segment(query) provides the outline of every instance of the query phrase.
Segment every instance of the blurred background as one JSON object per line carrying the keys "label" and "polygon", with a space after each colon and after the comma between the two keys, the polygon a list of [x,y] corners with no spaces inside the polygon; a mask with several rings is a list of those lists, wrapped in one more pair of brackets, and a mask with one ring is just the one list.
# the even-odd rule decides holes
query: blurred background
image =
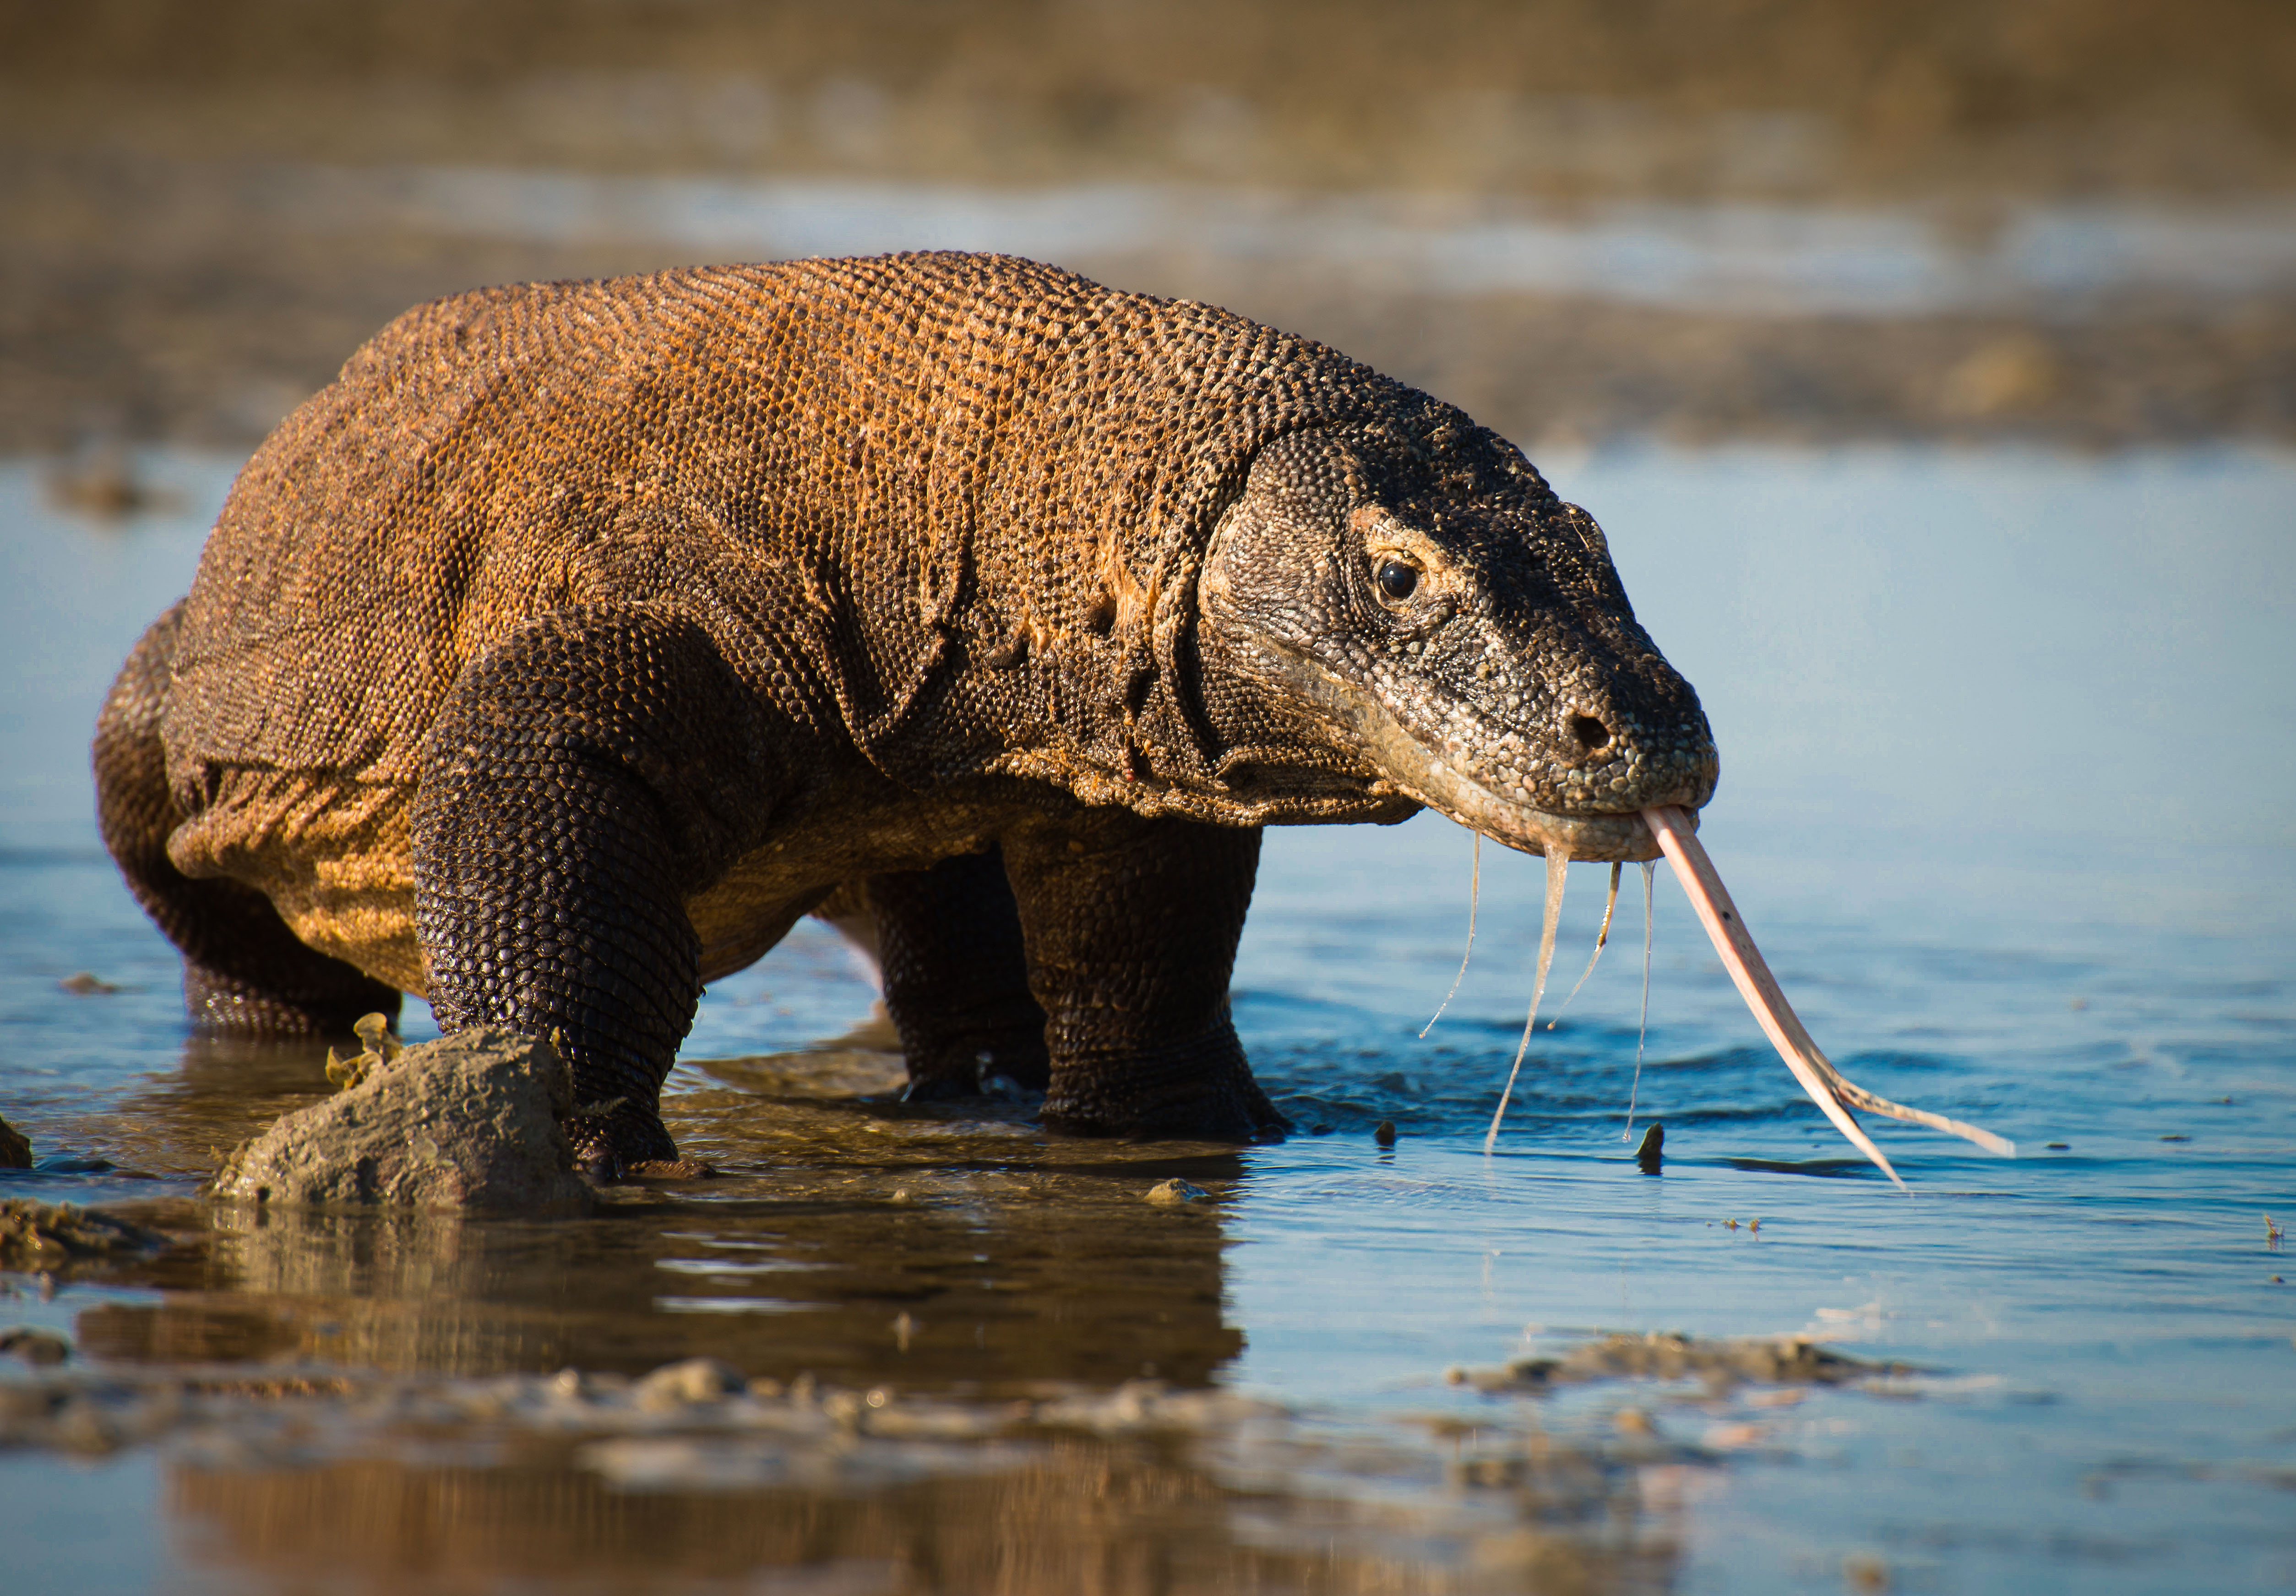
{"label": "blurred background", "polygon": [[2284,0],[849,0],[834,5],[724,0],[79,0],[0,4],[0,453],[51,453],[108,441],[249,446],[379,325],[409,303],[491,281],[642,270],[674,263],[937,245],[1009,249],[1057,259],[1125,286],[1210,300],[1323,340],[1456,401],[1532,450],[1615,440],[2017,439],[2078,448],[2296,435],[2296,26]]}

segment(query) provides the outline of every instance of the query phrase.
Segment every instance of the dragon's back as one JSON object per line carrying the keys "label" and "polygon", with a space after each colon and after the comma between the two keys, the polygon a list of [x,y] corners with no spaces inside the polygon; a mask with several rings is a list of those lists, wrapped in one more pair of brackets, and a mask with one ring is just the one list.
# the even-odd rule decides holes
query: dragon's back
{"label": "dragon's back", "polygon": [[[585,604],[650,604],[700,623],[738,675],[906,784],[991,768],[1086,789],[1141,750],[1185,765],[1193,745],[1171,649],[1216,514],[1267,439],[1310,425],[1385,439],[1378,453],[1506,492],[1546,490],[1519,457],[1450,408],[1322,347],[1210,307],[1116,292],[1057,269],[1008,258],[946,254],[684,269],[640,277],[488,289],[417,308],[385,328],[265,442],[230,493],[183,613],[164,734],[169,781],[184,821],[168,851],[189,875],[230,875],[263,888],[307,942],[351,951],[381,937],[411,948],[397,908],[369,933],[321,923],[362,893],[369,918],[409,901],[405,819],[430,726],[463,669],[533,617]],[[1036,665],[970,687],[953,679],[1027,636]],[[928,701],[957,705],[922,745],[914,710]],[[414,989],[399,956],[354,958]]]}
{"label": "dragon's back", "polygon": [[421,307],[393,322],[349,359],[337,381],[299,408],[271,435],[239,476],[209,539],[184,613],[168,728],[171,768],[209,762],[406,781],[437,703],[466,662],[524,619],[565,604],[579,581],[584,523],[613,480],[631,473],[605,440],[630,436],[627,409],[698,308],[675,291],[634,296],[626,284],[549,284],[478,292]]}

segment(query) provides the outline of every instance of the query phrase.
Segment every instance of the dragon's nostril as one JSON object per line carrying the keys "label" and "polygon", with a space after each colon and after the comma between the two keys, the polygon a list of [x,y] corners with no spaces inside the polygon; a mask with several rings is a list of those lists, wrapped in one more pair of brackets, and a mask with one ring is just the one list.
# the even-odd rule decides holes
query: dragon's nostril
{"label": "dragon's nostril", "polygon": [[1577,741],[1588,752],[1600,751],[1611,742],[1611,734],[1607,727],[1599,720],[1585,715],[1571,715],[1568,720],[1569,730]]}

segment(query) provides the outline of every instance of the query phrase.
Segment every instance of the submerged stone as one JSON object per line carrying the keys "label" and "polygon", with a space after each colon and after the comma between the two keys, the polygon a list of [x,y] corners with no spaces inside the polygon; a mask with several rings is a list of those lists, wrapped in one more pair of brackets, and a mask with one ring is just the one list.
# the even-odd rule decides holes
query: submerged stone
{"label": "submerged stone", "polygon": [[571,1107],[569,1074],[551,1045],[496,1027],[480,1026],[404,1050],[368,1069],[360,1081],[324,1101],[282,1117],[270,1130],[234,1151],[211,1189],[217,1197],[247,1202],[316,1206],[546,1211],[586,1208],[591,1193],[574,1170],[574,1152],[561,1123]]}
{"label": "submerged stone", "polygon": [[81,1209],[71,1205],[53,1205],[24,1199],[0,1200],[0,1267],[20,1269],[51,1269],[59,1265],[100,1258],[144,1256],[166,1249],[170,1244],[168,1236],[113,1215]]}
{"label": "submerged stone", "polygon": [[4,1118],[0,1118],[0,1168],[29,1169],[34,1164],[29,1139],[8,1124]]}
{"label": "submerged stone", "polygon": [[1777,1385],[1850,1385],[1918,1371],[1907,1364],[1869,1362],[1833,1352],[1800,1335],[1703,1340],[1676,1333],[1655,1332],[1645,1334],[1616,1333],[1583,1344],[1561,1356],[1520,1359],[1496,1372],[1470,1371],[1466,1382],[1484,1390],[1536,1388],[1620,1378],[1701,1379],[1723,1390],[1747,1382]]}
{"label": "submerged stone", "polygon": [[52,1331],[33,1327],[15,1327],[0,1331],[0,1355],[13,1356],[33,1366],[48,1366],[66,1362],[71,1355],[71,1345],[66,1338]]}

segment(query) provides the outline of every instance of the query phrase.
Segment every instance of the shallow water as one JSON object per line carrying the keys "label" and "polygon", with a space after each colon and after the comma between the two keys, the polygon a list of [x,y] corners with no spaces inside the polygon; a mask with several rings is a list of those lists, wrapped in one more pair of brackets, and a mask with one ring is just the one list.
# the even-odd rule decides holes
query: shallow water
{"label": "shallow water", "polygon": [[[0,1192],[125,1205],[181,1238],[157,1261],[6,1285],[0,1320],[58,1329],[97,1376],[157,1368],[402,1379],[414,1392],[574,1367],[607,1380],[699,1352],[745,1370],[980,1416],[1005,1400],[1139,1403],[1139,1378],[1265,1401],[1142,1426],[1098,1418],[956,1440],[615,1429],[604,1409],[550,1425],[436,1411],[242,1404],[107,1450],[0,1452],[8,1589],[1215,1590],[2283,1590],[2296,1577],[2296,1301],[2262,1217],[2296,1218],[2296,458],[2231,450],[2085,458],[2014,452],[1724,450],[1542,461],[1604,523],[1643,620],[1705,695],[1726,760],[1702,833],[1789,993],[1837,1064],[1874,1090],[2012,1136],[2014,1163],[1910,1127],[1874,1127],[1916,1193],[1899,1197],[1824,1124],[1767,1048],[1663,876],[1642,1115],[1667,1127],[1664,1174],[1642,1175],[1620,1134],[1635,1050],[1640,940],[1632,879],[1603,967],[1531,1053],[1494,1157],[1478,1149],[1528,999],[1542,867],[1488,848],[1475,960],[1443,1022],[1415,1038],[1453,975],[1465,927],[1469,838],[1446,823],[1273,832],[1235,987],[1237,1019],[1261,1076],[1301,1131],[1272,1148],[1048,1142],[1012,1107],[920,1115],[885,1103],[893,1063],[866,1049],[803,1052],[864,1018],[870,991],[834,938],[814,927],[708,995],[668,1104],[672,1129],[727,1178],[641,1195],[582,1222],[434,1224],[212,1213],[193,1195],[214,1151],[324,1088],[308,1053],[217,1050],[185,1038],[171,956],[119,887],[86,818],[85,728],[127,642],[182,587],[232,463],[177,455],[147,462],[173,509],[99,525],[48,508],[35,467],[0,465],[0,662],[18,687],[0,711],[0,1110],[53,1160]],[[1524,1395],[1444,1379],[1618,1329],[1726,1337],[1801,1332],[1916,1374],[1809,1387],[1624,1378]],[[1591,944],[1602,875],[1581,866],[1563,917],[1558,975]],[[1211,1200],[1164,1208],[1144,1194],[1177,1174]],[[119,990],[77,997],[56,983],[85,970]]]}

